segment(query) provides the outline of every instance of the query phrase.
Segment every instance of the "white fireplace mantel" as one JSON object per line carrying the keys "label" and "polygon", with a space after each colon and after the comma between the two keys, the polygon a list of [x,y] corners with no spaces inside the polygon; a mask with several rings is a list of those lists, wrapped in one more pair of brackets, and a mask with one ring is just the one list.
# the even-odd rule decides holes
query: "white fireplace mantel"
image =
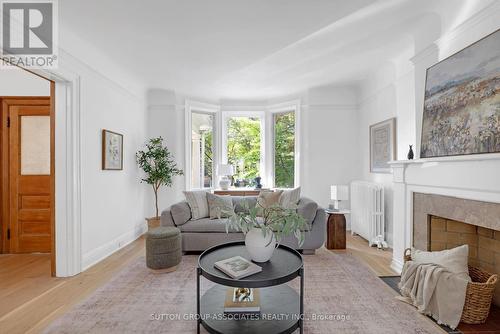
{"label": "white fireplace mantel", "polygon": [[390,161],[393,173],[393,258],[391,267],[398,272],[402,270],[404,249],[412,246],[413,220],[413,192],[434,194],[488,202],[500,203],[500,154],[482,154],[476,155],[397,161]]}

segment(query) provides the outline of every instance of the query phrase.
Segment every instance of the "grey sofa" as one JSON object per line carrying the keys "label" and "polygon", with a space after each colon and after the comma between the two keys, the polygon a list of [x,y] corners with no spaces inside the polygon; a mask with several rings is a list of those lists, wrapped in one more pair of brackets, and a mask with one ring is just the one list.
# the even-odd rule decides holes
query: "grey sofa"
{"label": "grey sofa", "polygon": [[[174,226],[180,229],[182,240],[182,251],[202,251],[210,247],[221,243],[244,240],[244,236],[241,232],[230,230],[226,234],[226,226],[225,219],[216,219],[204,218],[196,220],[191,220],[191,210],[186,200],[173,205],[169,208],[163,211],[161,215],[161,226]],[[303,250],[303,254],[314,254],[315,250],[319,248],[324,244],[326,235],[326,217],[323,209],[319,207],[317,203],[307,198],[301,198],[298,204],[297,210],[306,220],[311,228],[306,232],[304,244],[299,248],[297,240],[294,236],[283,238],[281,243],[294,248]],[[243,210],[245,200],[249,207],[255,206],[257,197],[253,196],[232,196],[233,206],[237,212]]]}

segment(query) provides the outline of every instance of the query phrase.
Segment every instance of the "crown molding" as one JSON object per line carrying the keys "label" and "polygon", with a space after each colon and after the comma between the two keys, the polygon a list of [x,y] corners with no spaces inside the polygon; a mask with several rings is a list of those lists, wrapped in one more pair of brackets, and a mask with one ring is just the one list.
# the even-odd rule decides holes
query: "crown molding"
{"label": "crown molding", "polygon": [[[500,1],[496,1],[484,8],[451,30],[440,37],[428,46],[419,52],[409,60],[415,65],[419,64],[429,56],[437,53],[440,61],[445,58],[439,55],[439,50],[441,50],[448,45],[453,43],[461,38],[466,32],[471,30],[481,24],[483,24],[490,19],[493,19],[492,22],[497,22],[500,20],[495,20],[495,16],[500,18]],[[498,27],[492,28],[492,32],[496,31]]]}

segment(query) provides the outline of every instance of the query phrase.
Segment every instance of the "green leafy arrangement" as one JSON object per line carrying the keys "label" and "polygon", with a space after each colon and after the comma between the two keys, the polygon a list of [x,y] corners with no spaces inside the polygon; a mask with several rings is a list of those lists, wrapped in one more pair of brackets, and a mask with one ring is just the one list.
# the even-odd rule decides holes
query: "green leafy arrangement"
{"label": "green leafy arrangement", "polygon": [[265,208],[258,203],[255,207],[249,208],[248,204],[246,201],[241,212],[227,212],[229,217],[226,222],[226,232],[228,233],[230,228],[245,234],[253,228],[260,228],[265,239],[268,233],[273,233],[278,244],[281,242],[282,238],[293,234],[298,242],[299,246],[302,246],[305,238],[305,231],[309,230],[309,225],[301,215],[299,215],[295,209],[286,209],[277,205]]}
{"label": "green leafy arrangement", "polygon": [[170,187],[173,182],[173,177],[177,175],[183,175],[183,171],[178,169],[173,156],[166,146],[164,146],[162,137],[155,138],[151,138],[146,144],[146,149],[136,152],[136,158],[138,166],[144,171],[145,175],[140,182],[144,182],[152,186],[155,197],[155,201],[156,217],[159,217],[158,200],[158,191],[161,186],[165,186]]}

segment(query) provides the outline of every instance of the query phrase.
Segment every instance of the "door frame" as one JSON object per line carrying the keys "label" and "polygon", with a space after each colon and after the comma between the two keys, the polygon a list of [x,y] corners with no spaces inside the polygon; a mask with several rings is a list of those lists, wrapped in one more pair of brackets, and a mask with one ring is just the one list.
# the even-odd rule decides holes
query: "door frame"
{"label": "door frame", "polygon": [[54,139],[54,158],[53,168],[55,168],[53,188],[55,197],[53,215],[53,250],[51,260],[52,275],[59,277],[74,276],[82,271],[81,226],[81,181],[82,177],[81,162],[80,100],[80,77],[76,72],[62,66],[56,69],[30,69],[20,68],[40,77],[51,81],[51,97],[52,101],[54,129],[53,133]]}

